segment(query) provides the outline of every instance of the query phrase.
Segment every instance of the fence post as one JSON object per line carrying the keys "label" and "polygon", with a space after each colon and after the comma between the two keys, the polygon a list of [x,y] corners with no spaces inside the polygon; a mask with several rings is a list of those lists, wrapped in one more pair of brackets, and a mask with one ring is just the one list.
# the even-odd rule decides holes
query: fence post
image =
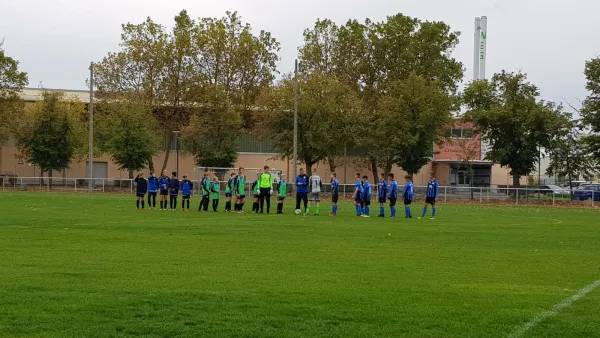
{"label": "fence post", "polygon": [[447,188],[445,185],[444,190],[444,202],[448,201],[447,200]]}
{"label": "fence post", "polygon": [[518,205],[519,199],[519,190],[518,188],[514,189],[516,190],[516,195],[515,193],[516,199],[515,197],[516,201],[516,205]]}
{"label": "fence post", "polygon": [[102,179],[102,191],[105,192],[105,179]]}
{"label": "fence post", "polygon": [[130,193],[133,193],[133,182],[129,180],[128,181],[130,185]]}
{"label": "fence post", "polygon": [[553,191],[552,196],[552,204],[554,207],[555,203],[555,194]]}
{"label": "fence post", "polygon": [[77,191],[77,180],[75,177],[74,181],[75,179],[74,183],[74,187],[76,193]]}
{"label": "fence post", "polygon": [[48,192],[50,191],[50,184],[51,178],[49,177],[48,176],[47,183],[46,187]]}
{"label": "fence post", "polygon": [[592,207],[594,207],[595,196],[595,192],[593,189],[592,191]]}
{"label": "fence post", "polygon": [[483,200],[483,189],[484,188],[480,187],[480,204],[482,204]]}

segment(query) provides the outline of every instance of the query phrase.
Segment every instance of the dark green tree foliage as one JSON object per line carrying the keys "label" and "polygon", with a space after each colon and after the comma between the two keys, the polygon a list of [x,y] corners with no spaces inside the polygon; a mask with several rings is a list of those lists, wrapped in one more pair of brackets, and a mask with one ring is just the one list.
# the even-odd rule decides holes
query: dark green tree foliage
{"label": "dark green tree foliage", "polygon": [[109,154],[114,162],[119,165],[120,169],[128,170],[129,174],[129,178],[133,178],[133,172],[148,167],[150,158],[158,153],[160,147],[157,129],[156,122],[151,112],[144,106],[125,101],[106,103],[100,103],[96,120],[96,131],[101,150]]}
{"label": "dark green tree foliage", "polygon": [[585,142],[590,148],[596,160],[600,162],[600,58],[595,58],[585,63],[585,75],[587,80],[586,89],[590,92],[589,96],[585,99],[582,110],[583,122],[587,128],[591,130],[591,135],[585,137]]}
{"label": "dark green tree foliage", "polygon": [[490,144],[491,150],[486,154],[486,158],[509,168],[513,179],[513,185],[518,186],[520,177],[531,173],[534,169],[539,157],[539,148],[549,148],[553,139],[560,134],[560,127],[569,122],[568,116],[563,113],[561,108],[549,102],[536,101],[539,94],[537,87],[527,81],[525,73],[508,73],[504,71],[493,76],[491,81],[475,81],[466,88],[464,98],[468,111],[465,115],[466,120],[474,123],[484,139]]}
{"label": "dark green tree foliage", "polygon": [[28,81],[26,73],[18,70],[18,61],[6,55],[2,48],[2,44],[0,41],[0,145],[11,137],[16,126],[20,124],[22,120],[23,107],[23,103],[19,96],[22,89],[26,86]]}
{"label": "dark green tree foliage", "polygon": [[41,110],[35,114],[33,121],[29,121],[31,128],[27,128],[19,137],[17,141],[19,146],[23,150],[28,162],[39,166],[43,172],[47,172],[50,178],[53,170],[60,171],[68,168],[75,152],[73,133],[74,128],[69,116],[65,111],[61,109],[61,103],[62,93],[56,93],[44,92]]}

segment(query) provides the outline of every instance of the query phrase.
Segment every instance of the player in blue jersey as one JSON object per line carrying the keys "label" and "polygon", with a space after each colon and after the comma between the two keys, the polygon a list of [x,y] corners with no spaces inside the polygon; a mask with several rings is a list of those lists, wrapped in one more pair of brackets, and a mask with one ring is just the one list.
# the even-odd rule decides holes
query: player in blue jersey
{"label": "player in blue jersey", "polygon": [[414,189],[413,184],[410,179],[412,178],[408,175],[407,175],[403,178],[405,178],[405,182],[403,194],[403,198],[405,207],[405,218],[412,218],[412,216],[410,206],[414,197]]}
{"label": "player in blue jersey", "polygon": [[390,205],[390,210],[391,218],[396,218],[396,204],[398,197],[398,184],[396,180],[394,178],[394,174],[391,172],[388,176],[390,182],[389,195],[388,197]]}
{"label": "player in blue jersey", "polygon": [[378,201],[380,204],[380,212],[378,217],[385,217],[385,204],[387,199],[388,189],[388,183],[385,176],[385,173],[381,173],[380,178],[380,180],[378,186]]}
{"label": "player in blue jersey", "polygon": [[363,201],[363,217],[370,217],[370,208],[372,191],[371,186],[368,180],[368,175],[367,177],[366,175],[362,177],[363,187],[363,193],[362,197]]}
{"label": "player in blue jersey", "polygon": [[188,180],[187,175],[183,175],[183,179],[180,183],[180,188],[182,196],[182,211],[189,212],[190,210],[190,201],[193,188],[193,184],[192,182]]}
{"label": "player in blue jersey", "polygon": [[144,204],[144,200],[146,192],[147,192],[148,186],[147,180],[145,179],[143,173],[139,173],[135,179],[135,183],[137,184],[136,189],[136,194],[137,198],[136,205],[138,211],[140,208],[140,202],[142,210],[146,210]]}
{"label": "player in blue jersey", "polygon": [[353,198],[355,202],[356,206],[356,210],[357,216],[358,217],[362,216],[363,210],[363,205],[362,203],[364,190],[363,183],[360,177],[360,173],[356,173],[355,176],[356,181],[354,195],[353,193]]}
{"label": "player in blue jersey", "polygon": [[159,183],[158,178],[154,176],[154,172],[152,170],[149,175],[147,180],[148,182],[148,208],[151,209],[156,210],[156,198],[159,187]]}
{"label": "player in blue jersey", "polygon": [[432,207],[432,215],[431,220],[435,219],[436,213],[436,199],[439,193],[439,186],[438,182],[435,178],[435,173],[430,171],[429,179],[427,187],[425,204],[422,212],[422,216],[418,219],[422,219],[426,217],[428,206],[431,205]]}
{"label": "player in blue jersey", "polygon": [[337,178],[337,174],[332,172],[331,177],[331,186],[332,206],[332,211],[331,216],[337,216],[338,203],[339,197],[339,181]]}
{"label": "player in blue jersey", "polygon": [[170,178],[168,177],[168,173],[165,169],[159,179],[160,202],[160,210],[167,210],[167,199],[169,195],[169,188]]}

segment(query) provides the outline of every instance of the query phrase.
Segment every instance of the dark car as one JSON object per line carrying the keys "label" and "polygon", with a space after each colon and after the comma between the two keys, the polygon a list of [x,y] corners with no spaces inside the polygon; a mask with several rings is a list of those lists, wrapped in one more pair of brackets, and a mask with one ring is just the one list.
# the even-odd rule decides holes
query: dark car
{"label": "dark car", "polygon": [[587,200],[592,200],[596,201],[600,201],[600,184],[591,184],[587,185],[583,185],[581,186],[576,190],[574,192],[573,199],[582,201]]}

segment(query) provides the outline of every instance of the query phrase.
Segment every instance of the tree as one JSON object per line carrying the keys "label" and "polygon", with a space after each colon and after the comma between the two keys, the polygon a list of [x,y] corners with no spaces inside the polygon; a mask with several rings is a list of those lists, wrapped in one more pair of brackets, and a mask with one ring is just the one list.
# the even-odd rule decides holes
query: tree
{"label": "tree", "polygon": [[28,83],[27,74],[18,70],[18,61],[6,55],[2,47],[2,43],[0,43],[0,144],[2,144],[14,135],[14,128],[22,122],[21,118],[24,106],[24,104],[20,98],[20,94],[23,89]]}
{"label": "tree", "polygon": [[63,92],[50,92],[46,91],[42,93],[43,100],[34,106],[27,115],[27,119],[18,132],[17,143],[27,161],[40,167],[42,174],[47,171],[48,177],[52,177],[52,171],[62,171],[68,168],[77,150],[83,148],[81,140],[77,139],[77,131],[83,130],[77,117],[83,113],[83,107],[81,103],[65,100]]}
{"label": "tree", "polygon": [[589,145],[591,151],[596,160],[600,162],[600,58],[595,58],[586,62],[584,73],[587,81],[586,88],[590,93],[583,103],[583,108],[581,112],[584,125],[591,130],[591,134],[585,138],[586,144]]}
{"label": "tree", "polygon": [[482,80],[473,82],[465,89],[464,98],[468,110],[465,116],[465,120],[474,123],[477,131],[490,145],[491,150],[486,154],[486,158],[498,163],[502,166],[510,168],[514,186],[520,186],[520,177],[528,174],[535,169],[535,165],[539,159],[539,147],[548,148],[555,136],[560,134],[560,127],[568,123],[569,119],[563,112],[561,108],[549,102],[537,101],[539,93],[536,86],[526,81],[526,75],[521,73],[508,73],[504,71],[493,76],[491,81]]}
{"label": "tree", "polygon": [[[339,141],[341,136],[351,138],[339,128],[349,124],[346,120],[353,115],[352,111],[359,105],[359,101],[351,89],[330,76],[317,72],[313,73],[302,77],[298,84],[300,95],[298,114],[298,159],[305,163],[309,172],[314,164],[329,157],[334,157],[343,152],[344,143]],[[268,131],[273,139],[274,146],[280,156],[290,158],[293,154],[293,117],[294,97],[293,82],[289,74],[279,85],[264,92],[259,102],[261,107],[265,107],[261,117],[264,129]]]}
{"label": "tree", "polygon": [[149,166],[149,159],[156,155],[160,140],[156,132],[156,122],[150,110],[145,106],[126,101],[118,101],[116,102],[103,102],[99,104],[96,116],[96,132],[100,149],[109,154],[114,162],[119,165],[119,169],[129,170],[129,178],[133,178],[134,172]]}
{"label": "tree", "polygon": [[197,109],[192,116],[189,126],[184,129],[182,137],[183,144],[186,150],[192,153],[195,157],[195,161],[198,166],[209,167],[232,167],[236,161],[238,156],[236,149],[236,143],[242,124],[242,118],[240,112],[232,108],[227,101],[226,94],[222,88],[217,87],[213,87],[210,94],[204,96],[207,101],[202,104],[202,108]]}

